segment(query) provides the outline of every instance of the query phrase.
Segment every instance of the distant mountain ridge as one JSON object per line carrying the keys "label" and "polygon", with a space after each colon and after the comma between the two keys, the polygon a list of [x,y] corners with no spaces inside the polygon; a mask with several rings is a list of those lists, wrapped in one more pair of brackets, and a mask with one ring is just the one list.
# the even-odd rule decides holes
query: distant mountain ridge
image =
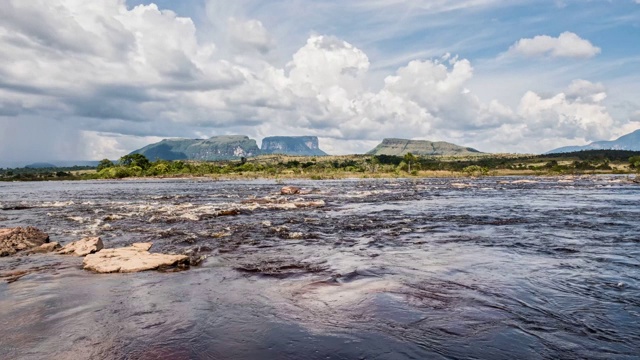
{"label": "distant mountain ridge", "polygon": [[393,138],[386,138],[377,147],[366,153],[369,155],[384,155],[403,156],[408,153],[412,153],[414,155],[426,156],[435,155],[463,155],[480,154],[481,152],[475,149],[469,147],[465,147],[446,142],[435,142],[424,140],[412,140]]}
{"label": "distant mountain ridge", "polygon": [[585,150],[619,150],[640,151],[640,129],[611,141],[597,141],[584,146],[568,146],[555,149],[547,152],[546,154],[575,152]]}
{"label": "distant mountain ridge", "polygon": [[266,154],[276,154],[310,156],[308,155],[319,156],[327,154],[319,149],[318,138],[314,136],[288,137],[286,136],[268,137],[263,140],[262,149],[258,147],[255,140],[243,135],[227,135],[223,136],[215,136],[208,139],[166,139],[156,143],[148,145],[132,152],[144,155],[151,160],[187,160],[210,161],[239,159],[243,157],[251,157]]}

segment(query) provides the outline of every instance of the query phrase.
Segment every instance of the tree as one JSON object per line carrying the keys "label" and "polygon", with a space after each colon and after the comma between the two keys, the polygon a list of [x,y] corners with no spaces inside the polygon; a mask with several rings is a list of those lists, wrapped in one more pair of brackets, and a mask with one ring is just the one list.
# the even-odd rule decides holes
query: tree
{"label": "tree", "polygon": [[128,167],[133,167],[137,166],[144,170],[148,169],[151,165],[150,161],[143,155],[135,153],[137,154],[132,154],[126,155],[120,158],[119,163],[120,165]]}
{"label": "tree", "polygon": [[114,166],[113,162],[108,159],[104,159],[100,161],[97,167],[97,171],[99,172],[104,169],[109,168]]}
{"label": "tree", "polygon": [[416,161],[416,157],[410,152],[408,152],[408,153],[404,155],[404,160],[408,165],[408,172],[411,173],[411,164],[415,162]]}
{"label": "tree", "polygon": [[640,156],[629,157],[630,168],[640,170]]}

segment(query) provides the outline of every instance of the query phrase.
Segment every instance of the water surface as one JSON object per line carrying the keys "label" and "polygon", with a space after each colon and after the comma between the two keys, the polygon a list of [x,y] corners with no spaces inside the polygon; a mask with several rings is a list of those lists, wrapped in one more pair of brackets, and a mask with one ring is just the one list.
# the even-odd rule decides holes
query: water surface
{"label": "water surface", "polygon": [[[513,359],[633,359],[640,351],[640,188],[618,177],[601,176],[571,179],[543,178],[522,182],[517,178],[307,181],[287,182],[314,191],[287,199],[325,200],[326,207],[288,210],[245,209],[243,204],[254,198],[276,197],[281,186],[272,181],[222,182],[199,180],[158,180],[26,183],[0,183],[0,227],[33,225],[49,233],[52,240],[67,243],[93,234],[101,237],[108,248],[144,241],[154,242],[153,251],[183,253],[205,261],[187,271],[100,275],[82,271],[79,258],[46,255],[0,258],[0,273],[26,269],[32,272],[13,283],[0,282],[0,355],[13,359],[227,359]],[[240,208],[235,216],[216,216],[221,209]]]}

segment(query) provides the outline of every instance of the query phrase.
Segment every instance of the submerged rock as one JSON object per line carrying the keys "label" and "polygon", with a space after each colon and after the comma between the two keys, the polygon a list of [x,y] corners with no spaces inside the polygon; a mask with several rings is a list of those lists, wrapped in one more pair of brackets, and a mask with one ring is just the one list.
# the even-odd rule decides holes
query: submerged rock
{"label": "submerged rock", "polygon": [[16,228],[8,228],[0,229],[0,257],[12,255],[20,251],[31,249],[42,245],[49,242],[49,235],[34,227],[25,227],[27,228],[18,227]]}
{"label": "submerged rock", "polygon": [[152,245],[151,243],[137,243],[128,247],[112,249],[104,249],[94,254],[89,254],[84,258],[83,265],[85,270],[93,271],[99,273],[128,273],[159,269],[163,267],[167,267],[184,266],[189,265],[189,257],[185,255],[171,255],[148,252]]}
{"label": "submerged rock", "polygon": [[104,247],[102,240],[98,237],[90,237],[68,244],[56,253],[64,255],[85,256],[99,251],[103,249]]}
{"label": "submerged rock", "polygon": [[306,201],[305,199],[301,198],[290,200],[284,197],[264,197],[266,198],[252,199],[243,201],[243,209],[251,211],[254,211],[258,209],[279,210],[293,210],[298,208],[319,207],[324,207],[326,204],[324,200],[312,200]]}

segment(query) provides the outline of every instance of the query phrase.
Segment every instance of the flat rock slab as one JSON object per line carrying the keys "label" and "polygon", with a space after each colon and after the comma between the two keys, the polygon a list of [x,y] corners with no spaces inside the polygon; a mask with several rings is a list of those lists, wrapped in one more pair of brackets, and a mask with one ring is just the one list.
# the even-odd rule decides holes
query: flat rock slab
{"label": "flat rock slab", "polygon": [[22,228],[21,226],[16,228],[6,228],[0,229],[0,257],[5,256],[9,256],[21,251],[37,247],[49,242],[49,235],[33,227]]}
{"label": "flat rock slab", "polygon": [[93,271],[99,273],[130,273],[151,270],[155,270],[162,267],[172,267],[189,264],[189,257],[185,255],[171,255],[147,252],[152,245],[148,243],[137,243],[129,247],[110,249],[104,249],[94,254],[89,254],[84,258],[83,265],[85,270]]}
{"label": "flat rock slab", "polygon": [[27,251],[28,254],[41,254],[53,252],[60,249],[62,247],[56,242],[49,242],[51,243],[46,243],[41,245],[37,247],[32,248]]}
{"label": "flat rock slab", "polygon": [[103,249],[104,247],[102,240],[98,237],[90,237],[68,244],[61,249],[56,253],[66,255],[68,254],[82,257],[90,254],[95,253]]}

